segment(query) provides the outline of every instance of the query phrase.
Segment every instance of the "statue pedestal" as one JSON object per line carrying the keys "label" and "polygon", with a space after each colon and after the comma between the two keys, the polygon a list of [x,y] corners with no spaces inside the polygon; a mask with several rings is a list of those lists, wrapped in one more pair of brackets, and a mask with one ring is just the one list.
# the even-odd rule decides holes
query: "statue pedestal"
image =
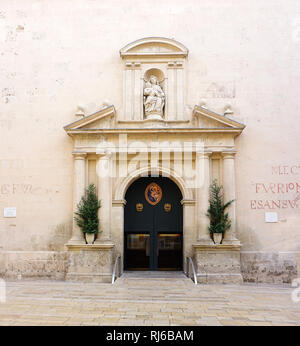
{"label": "statue pedestal", "polygon": [[152,112],[154,113],[146,114],[146,120],[160,120],[162,121],[163,119],[161,114],[159,113],[158,113]]}
{"label": "statue pedestal", "polygon": [[147,128],[163,128],[167,127],[167,126],[164,119],[160,116],[162,115],[154,114],[152,115],[148,115],[144,121],[144,126]]}
{"label": "statue pedestal", "polygon": [[240,255],[240,245],[228,244],[222,244],[218,245],[212,244],[200,244],[193,244],[194,252],[194,261],[196,268],[197,278],[199,283],[212,284],[221,283],[240,284],[244,282],[241,274]]}
{"label": "statue pedestal", "polygon": [[67,244],[69,255],[69,263],[66,276],[66,280],[72,281],[95,282],[111,282],[112,276],[113,256],[113,252],[114,244],[110,243],[100,243],[96,244]]}

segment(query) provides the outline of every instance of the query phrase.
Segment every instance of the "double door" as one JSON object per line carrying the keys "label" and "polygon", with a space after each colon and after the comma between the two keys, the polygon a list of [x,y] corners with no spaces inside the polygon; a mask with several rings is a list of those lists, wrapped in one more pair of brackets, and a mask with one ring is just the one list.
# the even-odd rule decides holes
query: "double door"
{"label": "double door", "polygon": [[140,178],[129,187],[125,197],[126,201],[124,227],[124,270],[182,270],[182,249],[183,245],[182,232],[182,207],[181,203],[182,196],[180,191],[174,182],[167,178],[161,177],[155,178]]}

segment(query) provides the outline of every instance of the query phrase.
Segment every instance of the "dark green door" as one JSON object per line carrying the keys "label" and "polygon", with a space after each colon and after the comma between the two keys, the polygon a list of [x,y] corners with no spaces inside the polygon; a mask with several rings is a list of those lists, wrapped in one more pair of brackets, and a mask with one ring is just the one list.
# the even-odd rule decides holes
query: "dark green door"
{"label": "dark green door", "polygon": [[138,179],[128,189],[125,197],[126,201],[124,227],[124,270],[182,270],[182,204],[181,206],[182,195],[176,184],[168,178],[162,177],[147,177]]}

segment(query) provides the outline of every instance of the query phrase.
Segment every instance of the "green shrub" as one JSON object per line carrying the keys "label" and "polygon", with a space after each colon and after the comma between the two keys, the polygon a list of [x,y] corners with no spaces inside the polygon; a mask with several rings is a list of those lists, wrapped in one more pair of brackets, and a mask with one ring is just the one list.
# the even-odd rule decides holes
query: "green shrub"
{"label": "green shrub", "polygon": [[216,180],[214,180],[210,187],[209,207],[207,213],[208,218],[209,216],[210,222],[209,231],[212,237],[214,233],[220,233],[224,234],[231,226],[231,221],[230,221],[228,213],[225,213],[226,208],[228,208],[234,200],[232,200],[224,204],[223,201],[223,195],[222,193],[223,187],[218,185]]}
{"label": "green shrub", "polygon": [[96,194],[96,188],[94,184],[90,184],[85,191],[85,195],[81,199],[77,206],[77,211],[74,218],[77,224],[81,229],[85,233],[92,233],[97,234],[98,232],[99,221],[98,216],[98,210],[101,206]]}

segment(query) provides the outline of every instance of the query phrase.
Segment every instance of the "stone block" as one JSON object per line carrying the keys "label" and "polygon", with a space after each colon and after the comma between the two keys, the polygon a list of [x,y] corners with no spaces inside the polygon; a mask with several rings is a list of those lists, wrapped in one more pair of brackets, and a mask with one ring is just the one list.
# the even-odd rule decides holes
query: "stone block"
{"label": "stone block", "polygon": [[20,278],[25,279],[41,279],[64,280],[68,262],[68,254],[64,251],[59,252],[53,251],[2,251],[0,254],[0,274],[2,277],[16,279]]}
{"label": "stone block", "polygon": [[112,277],[113,257],[113,249],[114,245],[105,243],[101,244],[97,244],[89,245],[84,244],[80,245],[67,245],[69,252],[69,262],[68,269],[66,275],[66,280],[72,281],[93,282],[110,282]]}
{"label": "stone block", "polygon": [[198,282],[204,284],[227,283],[240,284],[244,281],[241,274],[240,257],[240,245],[210,245],[196,244],[193,245],[194,251],[194,259],[196,266],[196,270]]}
{"label": "stone block", "polygon": [[246,252],[241,252],[241,269],[244,281],[248,282],[263,283],[274,283],[278,284],[287,283],[291,283],[293,279],[299,275],[297,267],[297,253],[285,252],[279,253],[256,251],[258,252],[248,251],[250,252],[244,251]]}

